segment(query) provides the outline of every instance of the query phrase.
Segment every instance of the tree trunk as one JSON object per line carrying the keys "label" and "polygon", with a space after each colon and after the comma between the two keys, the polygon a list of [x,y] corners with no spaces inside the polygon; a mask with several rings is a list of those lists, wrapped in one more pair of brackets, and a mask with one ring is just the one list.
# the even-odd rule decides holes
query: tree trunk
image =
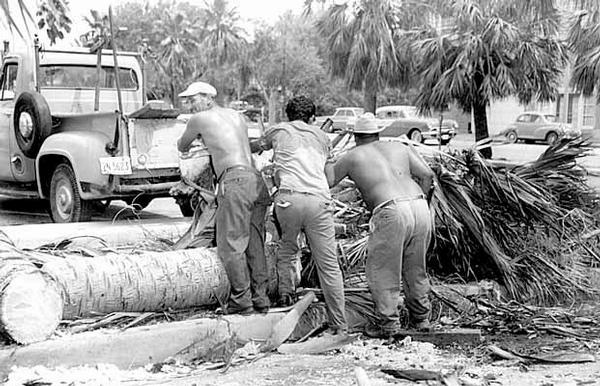
{"label": "tree trunk", "polygon": [[182,309],[196,306],[220,304],[228,298],[230,285],[222,263],[216,254],[216,250],[199,248],[178,251],[158,252],[144,252],[140,254],[122,254],[112,253],[92,258],[77,256],[69,256],[63,259],[51,259],[40,269],[56,281],[61,289],[64,302],[63,320],[89,316],[100,313],[158,311],[166,309]]}
{"label": "tree trunk", "polygon": [[[489,137],[489,132],[487,122],[487,118],[486,103],[477,103],[473,105],[473,112],[475,128],[475,138],[476,142],[484,139]],[[480,150],[480,154],[485,158],[492,158],[492,151],[491,147],[487,147]]]}
{"label": "tree trunk", "polygon": [[18,256],[12,257],[8,256],[5,252],[0,260],[0,331],[3,335],[20,344],[27,344],[44,340],[50,337],[58,326],[63,314],[63,303],[59,289],[56,283],[47,275],[43,273],[32,263]]}
{"label": "tree trunk", "polygon": [[373,79],[366,79],[364,86],[364,106],[365,112],[370,112],[375,114],[376,108],[376,102],[378,89],[376,81]]}
{"label": "tree trunk", "polygon": [[278,120],[277,119],[279,114],[278,113],[279,109],[278,96],[276,92],[270,92],[268,96],[269,121],[269,125],[277,124]]}

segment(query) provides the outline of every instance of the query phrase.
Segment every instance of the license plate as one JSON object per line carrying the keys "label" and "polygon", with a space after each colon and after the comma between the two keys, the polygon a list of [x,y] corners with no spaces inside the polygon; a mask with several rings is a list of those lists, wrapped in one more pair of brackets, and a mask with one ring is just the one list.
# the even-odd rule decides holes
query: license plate
{"label": "license plate", "polygon": [[103,157],[99,158],[100,162],[101,174],[106,175],[128,175],[132,174],[132,169],[131,165],[130,158],[126,157]]}
{"label": "license plate", "polygon": [[447,134],[442,134],[441,138],[443,139],[441,140],[445,140],[449,139],[449,135]]}

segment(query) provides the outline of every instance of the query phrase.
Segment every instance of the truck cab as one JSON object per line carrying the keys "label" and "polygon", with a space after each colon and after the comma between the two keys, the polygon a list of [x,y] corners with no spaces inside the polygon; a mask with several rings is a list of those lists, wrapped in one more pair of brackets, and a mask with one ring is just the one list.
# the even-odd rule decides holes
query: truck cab
{"label": "truck cab", "polygon": [[[75,222],[89,220],[96,202],[114,199],[121,199],[143,208],[155,197],[169,196],[169,189],[180,181],[179,161],[176,142],[185,128],[185,122],[176,119],[179,112],[162,103],[147,104],[144,99],[143,76],[138,54],[104,50],[100,58],[86,49],[46,50],[36,46],[30,51],[4,54],[0,71],[0,194],[9,196],[48,199],[51,218],[56,222]],[[189,215],[189,208],[181,207]]]}

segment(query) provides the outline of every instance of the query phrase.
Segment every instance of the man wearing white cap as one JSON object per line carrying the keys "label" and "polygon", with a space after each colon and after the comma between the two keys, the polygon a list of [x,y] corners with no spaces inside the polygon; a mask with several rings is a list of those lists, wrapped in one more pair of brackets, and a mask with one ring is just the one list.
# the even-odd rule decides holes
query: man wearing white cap
{"label": "man wearing white cap", "polygon": [[179,151],[186,152],[194,140],[201,137],[211,156],[213,168],[218,181],[216,225],[217,253],[223,262],[231,285],[231,295],[224,312],[247,314],[255,311],[266,312],[270,305],[267,295],[268,276],[264,251],[264,221],[266,209],[271,201],[261,174],[253,167],[246,125],[238,112],[218,106],[215,102],[216,90],[210,84],[202,82],[194,82],[178,96],[190,98],[193,115],[188,122],[185,130],[178,142]]}
{"label": "man wearing white cap", "polygon": [[354,132],[356,147],[345,154],[334,164],[329,164],[326,169],[329,185],[333,186],[346,176],[354,181],[368,207],[372,212],[366,269],[368,283],[381,321],[380,325],[368,327],[365,331],[366,335],[376,337],[391,337],[400,329],[398,308],[400,297],[400,286],[402,282],[411,328],[429,329],[430,302],[428,298],[430,287],[425,268],[425,256],[431,238],[432,226],[428,203],[433,191],[433,172],[419,154],[411,147],[399,142],[379,142],[379,133],[384,127],[378,127],[373,113],[365,113],[356,121]]}

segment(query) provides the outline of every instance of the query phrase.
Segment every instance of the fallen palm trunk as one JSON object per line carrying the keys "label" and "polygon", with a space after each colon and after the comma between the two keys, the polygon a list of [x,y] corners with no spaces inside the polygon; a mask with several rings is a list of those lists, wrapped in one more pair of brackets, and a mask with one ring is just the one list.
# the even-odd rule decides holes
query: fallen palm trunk
{"label": "fallen palm trunk", "polygon": [[111,223],[112,222],[89,223],[43,224],[37,224],[0,227],[0,234],[4,234],[19,249],[33,249],[47,244],[58,243],[63,240],[70,239],[74,241],[78,238],[91,237],[103,240],[107,244],[114,248],[136,245],[145,241],[149,238],[172,240],[176,240],[182,236],[190,226],[190,220],[180,219],[144,220],[140,221]]}
{"label": "fallen palm trunk", "polygon": [[62,366],[67,367],[105,363],[113,364],[122,369],[128,369],[152,363],[160,363],[171,357],[181,358],[187,360],[202,358],[224,340],[231,339],[243,342],[251,339],[265,341],[271,336],[274,325],[284,317],[285,313],[270,313],[266,315],[253,315],[245,317],[234,315],[216,319],[198,319],[131,328],[125,331],[115,330],[92,331],[58,338],[26,346],[0,350],[0,380],[5,377],[12,366],[42,366],[53,367]]}
{"label": "fallen palm trunk", "polygon": [[148,252],[127,255],[114,253],[93,257],[70,256],[63,259],[53,258],[43,265],[42,270],[58,283],[64,299],[64,309],[63,318],[68,319],[118,311],[129,312],[158,311],[168,309],[178,309],[222,303],[227,299],[230,285],[223,266],[214,249],[204,249],[200,248],[177,251],[161,252]]}
{"label": "fallen palm trunk", "polygon": [[3,258],[0,262],[0,332],[5,336],[18,343],[26,344],[45,340],[53,334],[61,319],[63,311],[63,304],[59,289],[55,282],[42,272],[33,264],[23,259],[9,258]]}

